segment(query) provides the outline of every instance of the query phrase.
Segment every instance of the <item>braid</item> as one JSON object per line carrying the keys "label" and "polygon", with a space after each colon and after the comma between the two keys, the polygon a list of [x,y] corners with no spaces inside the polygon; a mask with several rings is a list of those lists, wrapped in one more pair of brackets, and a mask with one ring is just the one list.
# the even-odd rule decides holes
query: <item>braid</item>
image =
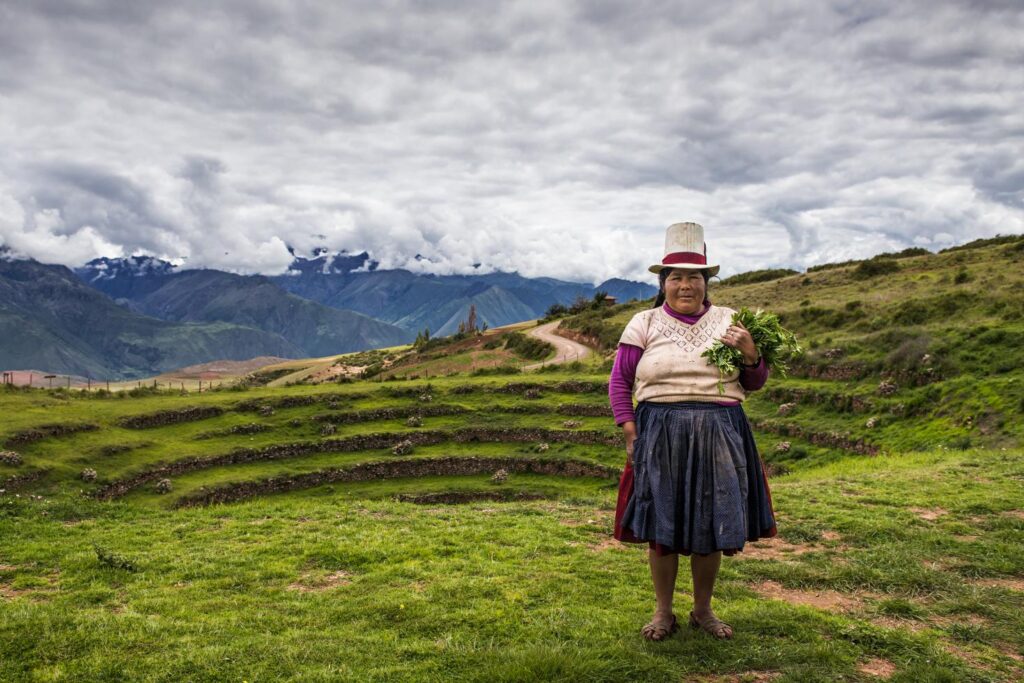
{"label": "braid", "polygon": [[659,290],[652,308],[659,308],[665,303],[665,293],[664,289],[667,278],[672,269],[670,268],[663,268],[658,272],[659,282]]}

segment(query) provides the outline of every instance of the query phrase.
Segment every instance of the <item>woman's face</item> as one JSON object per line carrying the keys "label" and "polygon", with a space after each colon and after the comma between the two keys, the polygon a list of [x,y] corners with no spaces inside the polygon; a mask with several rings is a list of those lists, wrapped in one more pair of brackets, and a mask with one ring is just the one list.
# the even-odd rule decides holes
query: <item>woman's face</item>
{"label": "woman's face", "polygon": [[665,300],[672,309],[678,313],[692,315],[698,313],[702,310],[706,292],[706,283],[700,270],[694,269],[672,269],[665,282]]}

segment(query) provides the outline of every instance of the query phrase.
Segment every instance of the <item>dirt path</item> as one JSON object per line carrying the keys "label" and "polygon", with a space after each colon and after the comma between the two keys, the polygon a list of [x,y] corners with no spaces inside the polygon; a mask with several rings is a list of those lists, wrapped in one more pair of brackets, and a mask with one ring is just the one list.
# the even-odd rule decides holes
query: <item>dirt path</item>
{"label": "dirt path", "polygon": [[586,346],[555,334],[554,329],[558,326],[560,321],[556,321],[539,326],[526,332],[527,335],[540,339],[553,345],[556,349],[557,353],[555,357],[546,361],[525,366],[524,370],[534,369],[550,363],[563,363],[581,360],[590,354],[592,350]]}

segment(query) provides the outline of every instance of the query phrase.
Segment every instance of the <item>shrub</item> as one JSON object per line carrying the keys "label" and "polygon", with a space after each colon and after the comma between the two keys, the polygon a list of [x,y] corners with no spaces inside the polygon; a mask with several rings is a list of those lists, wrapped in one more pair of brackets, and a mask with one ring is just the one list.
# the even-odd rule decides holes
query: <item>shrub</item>
{"label": "shrub", "polygon": [[983,238],[974,240],[965,244],[951,247],[942,250],[938,253],[943,253],[974,249],[989,246],[1004,244],[1019,244],[1024,243],[1024,236],[1016,235],[1002,236],[998,235],[994,238]]}
{"label": "shrub", "polygon": [[926,335],[908,337],[898,347],[888,354],[885,364],[888,369],[909,369],[917,366],[928,352],[931,339]]}
{"label": "shrub", "polygon": [[962,267],[957,273],[954,278],[953,282],[958,285],[963,284],[968,282],[972,279],[971,276],[967,270]]}
{"label": "shrub", "polygon": [[751,284],[775,280],[793,275],[800,274],[796,270],[781,268],[779,269],[766,269],[750,271],[732,276],[723,280],[721,284],[726,285],[730,285]]}
{"label": "shrub", "polygon": [[931,255],[932,252],[924,248],[918,247],[911,247],[898,252],[890,252],[882,253],[872,257],[872,260],[879,259],[894,259],[903,258],[926,255]]}
{"label": "shrub", "polygon": [[505,335],[505,348],[510,351],[523,358],[533,360],[541,360],[548,357],[556,349],[549,343],[537,338],[528,336],[518,332],[513,332]]}
{"label": "shrub", "polygon": [[565,306],[559,303],[554,303],[547,310],[544,317],[546,319],[551,319],[563,316],[569,314],[569,309]]}
{"label": "shrub", "polygon": [[900,270],[898,263],[891,259],[883,259],[863,261],[856,266],[850,275],[857,280],[862,280],[894,273]]}
{"label": "shrub", "polygon": [[101,564],[111,568],[133,572],[137,571],[137,566],[135,562],[123,556],[114,553],[100,546],[94,544],[93,548],[96,555],[97,559]]}

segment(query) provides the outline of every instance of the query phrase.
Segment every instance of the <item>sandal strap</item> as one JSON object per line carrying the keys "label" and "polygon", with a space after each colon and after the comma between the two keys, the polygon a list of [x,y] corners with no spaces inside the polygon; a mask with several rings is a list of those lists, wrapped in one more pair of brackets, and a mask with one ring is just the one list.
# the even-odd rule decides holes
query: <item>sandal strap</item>
{"label": "sandal strap", "polygon": [[[691,621],[691,625],[704,631],[720,639],[723,639],[732,635],[732,626],[715,616],[707,617],[702,621],[698,620],[692,611],[690,614]],[[729,629],[725,632],[723,629]]]}

